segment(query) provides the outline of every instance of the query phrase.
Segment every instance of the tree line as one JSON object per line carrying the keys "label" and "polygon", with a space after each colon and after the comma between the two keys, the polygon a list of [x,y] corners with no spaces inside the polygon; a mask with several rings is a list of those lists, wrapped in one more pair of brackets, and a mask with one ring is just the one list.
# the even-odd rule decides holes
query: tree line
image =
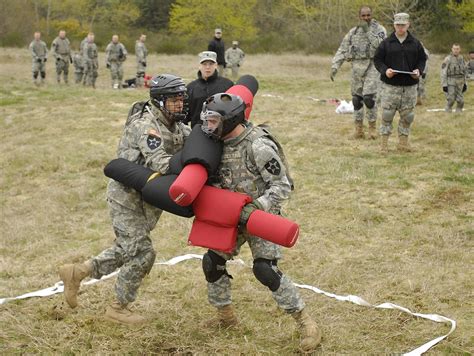
{"label": "tree line", "polygon": [[336,50],[345,33],[358,22],[358,10],[363,5],[369,5],[373,11],[373,17],[391,32],[393,15],[398,12],[408,12],[411,17],[411,30],[431,52],[447,53],[453,42],[458,42],[468,51],[474,48],[465,48],[474,42],[474,0],[287,0],[117,0],[0,0],[0,46],[25,47],[30,42],[34,31],[41,31],[43,40],[50,44],[61,28],[65,30],[74,47],[78,48],[79,43],[90,31],[96,33],[96,42],[100,48],[104,49],[114,33],[119,34],[121,40],[129,49],[133,49],[136,38],[142,33],[147,34],[147,46],[153,52],[172,54],[183,53],[196,53],[206,48],[215,27],[223,28],[223,37],[229,46],[232,40],[238,40],[247,53],[271,52],[275,53],[293,51],[309,53],[330,53]]}

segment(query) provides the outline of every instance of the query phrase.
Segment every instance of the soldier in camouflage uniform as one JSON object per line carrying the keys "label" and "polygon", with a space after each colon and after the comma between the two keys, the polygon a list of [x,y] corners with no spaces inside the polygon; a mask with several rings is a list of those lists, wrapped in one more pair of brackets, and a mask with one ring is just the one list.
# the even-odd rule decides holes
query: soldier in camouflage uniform
{"label": "soldier in camouflage uniform", "polygon": [[71,51],[70,46],[70,42],[68,38],[66,38],[66,31],[60,29],[59,36],[54,39],[51,46],[51,50],[56,60],[56,66],[57,82],[60,83],[61,72],[63,74],[63,78],[66,85],[68,82],[69,64],[72,63]]}
{"label": "soldier in camouflage uniform", "polygon": [[468,80],[474,80],[474,51],[470,51],[469,54],[469,60],[467,66],[467,76]]}
{"label": "soldier in camouflage uniform", "polygon": [[142,34],[136,42],[135,47],[135,52],[137,64],[136,83],[136,87],[143,87],[144,83],[144,79],[146,71],[148,50],[145,45],[146,35]]}
{"label": "soldier in camouflage uniform", "polygon": [[98,50],[96,45],[94,42],[95,37],[93,33],[89,33],[87,37],[87,41],[82,45],[82,55],[84,63],[84,85],[89,85],[95,88],[96,80],[98,76]]}
{"label": "soldier in camouflage uniform", "polygon": [[83,78],[84,70],[84,62],[83,57],[81,52],[76,52],[73,57],[73,64],[75,69],[74,74],[75,72],[75,82],[76,84],[80,84]]}
{"label": "soldier in camouflage uniform", "polygon": [[111,41],[106,48],[106,67],[110,69],[111,75],[112,84],[112,88],[117,89],[121,89],[122,85],[123,73],[122,63],[126,60],[127,52],[123,44],[119,42],[119,35],[113,35]]}
{"label": "soldier in camouflage uniform", "polygon": [[425,69],[422,75],[419,79],[419,82],[417,88],[417,101],[416,105],[423,105],[423,102],[426,98],[426,91],[425,87],[427,78],[428,70],[428,62],[430,53],[422,43],[427,59],[426,62]]}
{"label": "soldier in camouflage uniform", "polygon": [[461,48],[459,44],[455,43],[452,47],[452,53],[445,58],[441,67],[441,82],[443,90],[445,93],[447,101],[445,111],[451,113],[454,102],[457,102],[456,112],[461,113],[463,108],[464,102],[463,93],[466,91],[467,87],[466,81],[467,71],[464,59],[460,53],[461,52]]}
{"label": "soldier in camouflage uniform", "polygon": [[[156,255],[150,235],[163,211],[144,202],[140,193],[115,181],[110,180],[107,191],[107,198],[113,227],[116,237],[113,246],[105,250],[95,257],[81,264],[68,264],[60,267],[59,274],[64,284],[64,292],[67,303],[74,309],[77,305],[77,296],[81,281],[88,276],[98,279],[120,268],[115,285],[116,300],[107,309],[105,315],[106,319],[123,324],[135,324],[144,322],[145,318],[129,310],[128,305],[136,299],[138,289],[143,279],[150,271],[154,263]],[[117,156],[150,168],[157,172],[156,175],[167,173],[171,156],[183,148],[184,139],[190,132],[190,128],[180,122],[183,117],[184,98],[186,93],[185,85],[181,78],[168,74],[153,77],[150,92],[150,104],[146,104],[145,111],[139,110],[127,120],[118,148]]]}
{"label": "soldier in camouflage uniform", "polygon": [[246,106],[240,97],[230,94],[222,93],[213,95],[204,103],[201,115],[202,129],[207,135],[224,142],[224,149],[216,180],[213,185],[220,188],[247,194],[253,198],[253,202],[243,208],[240,218],[236,249],[231,254],[209,249],[203,256],[203,269],[207,282],[209,303],[217,308],[217,318],[210,321],[210,325],[232,326],[238,323],[232,304],[230,277],[226,270],[226,262],[238,254],[241,246],[247,241],[253,257],[253,271],[256,278],[265,286],[269,288],[276,303],[296,320],[302,338],[300,345],[302,350],[307,352],[315,349],[321,338],[320,331],[305,309],[305,305],[294,284],[277,266],[278,260],[282,257],[280,246],[249,234],[245,228],[248,218],[256,208],[279,215],[282,202],[288,199],[291,189],[291,185],[280,149],[267,130],[245,121],[244,114]]}
{"label": "soldier in camouflage uniform", "polygon": [[47,60],[47,56],[48,52],[46,43],[41,40],[41,32],[34,32],[34,40],[30,43],[29,47],[32,57],[32,66],[33,80],[35,85],[38,85],[37,79],[39,73],[41,78],[40,83],[43,84],[46,76],[46,71],[45,64]]}
{"label": "soldier in camouflage uniform", "polygon": [[386,36],[386,29],[376,21],[371,18],[372,12],[368,6],[362,6],[359,11],[359,17],[360,21],[359,25],[351,29],[345,36],[332,61],[332,65],[330,77],[333,82],[338,70],[345,60],[351,62],[352,66],[351,95],[354,108],[355,133],[354,138],[364,138],[363,120],[364,118],[364,104],[366,108],[366,116],[369,126],[369,137],[374,140],[377,136],[376,127],[377,114],[376,99],[378,89],[380,84],[378,73],[374,66],[373,59],[377,48]]}
{"label": "soldier in camouflage uniform", "polygon": [[244,61],[245,54],[238,46],[238,41],[232,41],[232,47],[226,50],[225,53],[226,69],[232,69],[232,77],[234,81],[238,78],[239,70]]}

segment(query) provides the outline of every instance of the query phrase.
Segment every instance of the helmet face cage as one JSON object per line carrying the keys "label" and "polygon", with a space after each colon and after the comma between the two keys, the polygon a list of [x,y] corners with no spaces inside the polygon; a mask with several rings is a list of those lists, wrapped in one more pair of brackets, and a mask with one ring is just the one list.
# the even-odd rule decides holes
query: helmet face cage
{"label": "helmet face cage", "polygon": [[[222,93],[220,94],[216,94],[208,98],[204,104],[201,114],[201,120],[203,121],[202,130],[208,135],[216,139],[221,139],[231,132],[234,128],[245,120],[245,116],[244,113],[246,106],[242,99],[238,96],[232,94]],[[219,118],[219,122],[215,121]]]}
{"label": "helmet face cage", "polygon": [[[175,121],[180,121],[185,119],[187,114],[187,94],[184,81],[179,77],[169,74],[163,74],[155,77],[151,80],[152,85],[150,88],[150,97],[152,104],[158,108],[163,112],[171,119]],[[167,98],[182,97],[184,101],[183,109],[179,112],[170,112],[166,107]]]}

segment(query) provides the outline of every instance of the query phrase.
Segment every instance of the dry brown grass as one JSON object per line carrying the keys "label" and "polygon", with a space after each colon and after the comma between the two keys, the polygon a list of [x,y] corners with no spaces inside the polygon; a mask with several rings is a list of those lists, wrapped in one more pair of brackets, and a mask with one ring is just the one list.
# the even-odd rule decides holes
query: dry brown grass
{"label": "dry brown grass", "polygon": [[[323,56],[281,55],[248,56],[243,71],[259,78],[261,90],[255,100],[253,120],[258,123],[268,121],[286,149],[297,187],[287,207],[288,216],[300,223],[302,231],[298,245],[286,251],[280,267],[297,282],[314,285],[337,294],[357,294],[373,304],[389,301],[422,313],[438,313],[459,321],[456,332],[432,350],[430,354],[467,354],[474,349],[473,267],[473,163],[472,128],[474,92],[471,86],[466,96],[466,112],[461,116],[425,112],[426,108],[440,108],[445,105],[438,81],[439,55],[432,58],[427,103],[418,109],[411,137],[415,153],[380,155],[376,141],[355,141],[350,138],[353,129],[350,115],[336,115],[331,104],[315,102],[307,97],[349,99],[349,67],[346,63],[333,84],[328,79],[330,57]],[[56,267],[66,262],[81,261],[109,246],[113,238],[104,197],[107,180],[102,173],[103,166],[112,159],[130,103],[146,98],[146,91],[111,91],[102,53],[98,90],[54,85],[53,63],[48,63],[48,86],[38,89],[30,85],[30,59],[26,50],[0,49],[1,113],[1,194],[0,297],[14,296],[52,285],[57,281]],[[144,283],[135,307],[150,318],[148,325],[134,330],[102,321],[102,312],[113,296],[113,280],[84,288],[80,298],[81,308],[57,318],[63,295],[12,302],[0,306],[0,353],[91,354],[294,354],[298,343],[292,320],[277,309],[268,291],[257,282],[248,268],[231,265],[235,305],[242,323],[236,330],[208,330],[201,323],[214,314],[206,299],[205,282],[197,260],[170,267],[156,266]],[[435,323],[393,311],[374,310],[339,302],[302,290],[308,308],[323,330],[324,340],[317,354],[372,354],[405,352],[449,330],[449,325]],[[187,246],[186,239],[191,221],[165,213],[153,235],[159,261],[186,253],[203,253],[202,249]],[[177,73],[190,82],[196,74],[195,56],[152,56],[152,71]],[[126,77],[134,76],[133,56],[126,64]],[[244,247],[241,258],[250,264],[250,252]]]}

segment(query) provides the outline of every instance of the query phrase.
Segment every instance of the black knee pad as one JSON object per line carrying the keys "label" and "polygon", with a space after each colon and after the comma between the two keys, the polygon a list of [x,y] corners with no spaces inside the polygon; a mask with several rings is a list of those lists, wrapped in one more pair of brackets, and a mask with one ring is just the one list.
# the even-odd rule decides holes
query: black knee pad
{"label": "black knee pad", "polygon": [[375,105],[374,96],[372,95],[364,95],[363,97],[363,101],[365,105],[368,109],[372,109]]}
{"label": "black knee pad", "polygon": [[38,76],[39,72],[33,72],[33,77],[35,80]]}
{"label": "black knee pad", "polygon": [[41,76],[42,79],[43,77],[43,80],[46,76],[46,72],[40,72]]}
{"label": "black knee pad", "polygon": [[[266,286],[274,293],[280,287],[280,283],[282,275],[282,272],[277,269],[277,260],[270,260],[262,258],[254,259],[253,266],[253,272],[255,276],[262,284]],[[272,268],[274,266],[276,270]]]}
{"label": "black knee pad", "polygon": [[213,283],[220,279],[224,275],[228,275],[225,266],[226,260],[214,252],[215,251],[208,250],[208,252],[203,255],[202,266],[205,276],[206,280],[211,283]]}
{"label": "black knee pad", "polygon": [[354,108],[355,111],[360,110],[363,106],[363,99],[362,97],[357,95],[353,95],[352,97],[352,101]]}

